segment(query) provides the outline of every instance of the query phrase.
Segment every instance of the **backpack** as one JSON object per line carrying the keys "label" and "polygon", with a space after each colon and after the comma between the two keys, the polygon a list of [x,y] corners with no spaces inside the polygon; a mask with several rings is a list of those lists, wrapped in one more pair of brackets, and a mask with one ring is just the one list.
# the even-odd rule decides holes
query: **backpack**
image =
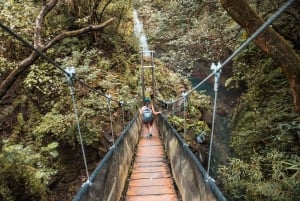
{"label": "backpack", "polygon": [[142,118],[144,123],[148,123],[152,121],[153,121],[153,113],[151,109],[149,108],[145,108],[143,111],[143,118]]}

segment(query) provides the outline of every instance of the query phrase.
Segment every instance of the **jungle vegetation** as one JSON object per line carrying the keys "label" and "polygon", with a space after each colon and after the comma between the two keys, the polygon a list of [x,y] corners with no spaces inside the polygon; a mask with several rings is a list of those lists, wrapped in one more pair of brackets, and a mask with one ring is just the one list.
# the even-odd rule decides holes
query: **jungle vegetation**
{"label": "jungle vegetation", "polygon": [[[230,140],[228,146],[230,146],[229,159],[226,164],[218,167],[219,175],[217,181],[229,200],[298,200],[300,196],[300,148],[300,121],[298,104],[299,98],[299,72],[300,68],[299,61],[300,48],[299,43],[300,32],[299,25],[299,2],[296,2],[285,12],[262,34],[228,65],[222,70],[223,84],[227,91],[237,90],[241,93],[233,102],[232,106],[227,102],[230,111],[226,114],[230,120]],[[286,1],[276,1],[272,0],[264,1],[253,0],[249,1],[195,1],[156,1],[156,3],[140,4],[146,22],[145,27],[149,36],[150,44],[160,53],[160,59],[166,62],[169,68],[179,70],[184,76],[197,75],[204,76],[210,73],[209,68],[212,62],[223,61],[235,50],[266,20]]]}
{"label": "jungle vegetation", "polygon": [[[117,138],[125,126],[131,119],[142,102],[139,98],[141,94],[140,71],[140,51],[138,42],[133,33],[132,2],[128,0],[86,1],[59,1],[55,0],[43,1],[12,1],[0,2],[1,22],[55,62],[63,69],[74,66],[76,70],[76,78],[94,89],[87,88],[79,82],[74,83],[75,95],[84,146],[87,157],[88,169],[92,171],[110,148],[113,142],[113,138]],[[32,50],[1,29],[0,36],[1,43],[0,70],[0,93],[1,101],[0,126],[1,146],[0,159],[0,200],[12,201],[17,200],[71,200],[86,179],[79,138],[73,109],[73,105],[66,77],[62,71],[44,59],[36,52]],[[155,73],[157,85],[164,89],[156,96],[162,99],[166,96],[170,98],[178,96],[178,88],[183,86],[190,87],[188,81],[175,72],[165,68],[165,63],[155,60],[156,69]],[[112,109],[112,119],[110,119],[108,99],[106,95],[110,95],[114,101],[110,101]],[[151,82],[147,71],[146,77],[146,84]],[[114,137],[109,125],[113,121]],[[119,106],[121,101],[129,104],[123,107]],[[122,117],[123,110],[125,114],[125,123]],[[204,100],[197,105],[205,105]],[[200,95],[195,93],[195,98]]]}
{"label": "jungle vegetation", "polygon": [[[84,81],[103,94],[109,94],[118,101],[133,102],[140,94],[140,84],[139,73],[140,61],[137,40],[133,34],[132,9],[136,8],[141,16],[151,49],[155,50],[159,59],[155,60],[157,84],[161,89],[157,95],[161,98],[177,97],[180,87],[190,88],[187,78],[200,69],[204,74],[209,71],[210,66],[200,65],[218,61],[223,61],[244,41],[273,13],[286,1],[282,0],[216,1],[206,0],[171,0],[144,1],[122,0],[46,0],[0,1],[0,21],[63,67],[74,66],[76,70],[76,77]],[[228,110],[226,117],[230,119],[230,151],[227,163],[217,167],[219,172],[217,181],[228,200],[300,200],[300,131],[299,102],[300,69],[299,54],[300,23],[299,2],[296,2],[259,38],[230,63],[223,71],[222,86],[229,90],[239,91],[239,96],[235,97],[234,104],[224,104],[220,110]],[[65,75],[59,70],[1,29],[0,34],[0,172],[0,200],[10,201],[19,200],[71,200],[82,183],[86,179],[84,171],[71,98]],[[113,112],[113,123],[116,136],[111,135],[108,103],[106,98],[86,88],[79,83],[75,83],[77,105],[87,154],[88,166],[91,171],[110,148],[113,137],[117,138],[123,127],[120,105],[112,102]],[[188,107],[188,137],[193,140],[194,134],[204,130],[209,133],[210,128],[204,121],[204,112],[210,110],[210,98],[198,93],[193,93]],[[135,103],[125,108],[126,122],[130,120],[140,103]],[[180,132],[182,130],[182,117],[173,117],[169,118]],[[200,145],[190,145],[196,149]],[[249,18],[254,19],[252,25]],[[250,12],[239,13],[245,10]]]}

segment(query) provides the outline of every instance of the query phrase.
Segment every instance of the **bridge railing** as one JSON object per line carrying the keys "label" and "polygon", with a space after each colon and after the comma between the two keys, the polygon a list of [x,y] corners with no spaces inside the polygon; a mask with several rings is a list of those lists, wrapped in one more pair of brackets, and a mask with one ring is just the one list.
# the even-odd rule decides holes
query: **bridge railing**
{"label": "bridge railing", "polygon": [[165,117],[160,114],[156,120],[156,122],[160,135],[162,136],[163,144],[169,160],[172,172],[174,178],[180,194],[181,194],[183,201],[211,201],[215,200],[222,201],[226,201],[226,199],[222,193],[211,178],[207,178],[207,172],[203,167],[200,162],[195,156],[190,149],[185,143],[177,132],[174,127],[172,127]]}
{"label": "bridge railing", "polygon": [[105,156],[96,168],[92,173],[90,177],[90,183],[85,183],[77,194],[72,201],[104,201],[102,200],[113,201],[120,200],[126,181],[131,163],[134,153],[135,147],[138,141],[141,124],[141,120],[137,114],[129,124],[124,130],[123,134],[118,138],[114,145]]}

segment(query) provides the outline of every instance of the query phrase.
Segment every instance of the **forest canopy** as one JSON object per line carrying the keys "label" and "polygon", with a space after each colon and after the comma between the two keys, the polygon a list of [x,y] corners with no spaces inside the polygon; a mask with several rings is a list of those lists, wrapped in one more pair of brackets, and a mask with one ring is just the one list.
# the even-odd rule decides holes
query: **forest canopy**
{"label": "forest canopy", "polygon": [[[91,171],[104,156],[125,125],[121,113],[125,112],[125,122],[129,122],[140,102],[134,103],[124,108],[120,107],[119,101],[132,102],[139,100],[140,90],[140,47],[133,33],[132,10],[136,8],[144,25],[150,47],[156,52],[156,81],[161,91],[157,96],[161,98],[176,98],[182,88],[190,88],[190,81],[186,78],[195,77],[202,79],[210,72],[211,62],[224,61],[235,50],[283,4],[285,0],[250,1],[214,0],[169,1],[165,0],[152,1],[110,0],[26,0],[20,1],[8,0],[0,2],[0,21],[54,61],[64,69],[73,65],[76,69],[76,77],[102,94],[110,94],[116,102],[112,102],[113,126],[116,136],[112,136],[107,98],[85,87],[78,82],[74,82],[75,94],[89,169]],[[220,157],[215,155],[213,168],[217,181],[228,200],[300,200],[300,194],[300,97],[300,64],[299,60],[300,46],[300,5],[296,0],[271,26],[227,65],[223,68],[220,89],[230,94],[226,97],[221,97],[217,110],[222,119],[228,119],[228,140],[221,145],[226,148],[215,151],[223,158],[221,162],[216,161]],[[17,200],[71,200],[86,178],[70,93],[66,77],[61,71],[3,30],[0,29],[0,200],[12,201]],[[211,126],[211,99],[203,95],[203,91],[192,95],[187,111],[188,122],[187,137],[195,154],[206,166],[207,152],[206,145],[198,145],[193,141],[196,134],[202,131],[209,133]],[[182,117],[170,116],[169,120],[182,135],[184,129]]]}

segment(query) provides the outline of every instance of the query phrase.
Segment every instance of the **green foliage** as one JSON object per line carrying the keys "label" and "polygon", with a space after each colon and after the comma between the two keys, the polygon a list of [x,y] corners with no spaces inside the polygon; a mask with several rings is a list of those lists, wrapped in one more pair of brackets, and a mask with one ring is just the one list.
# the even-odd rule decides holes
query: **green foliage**
{"label": "green foliage", "polygon": [[[33,2],[28,0],[21,1],[17,3],[12,0],[6,1],[0,1],[0,18],[2,23],[10,28],[27,40],[29,40],[32,38],[34,22],[36,18],[31,16],[36,16],[39,8],[35,6]],[[9,61],[13,61],[18,60],[28,53],[26,48],[18,42],[12,37],[7,33],[2,30],[0,32],[0,42],[2,47],[0,50],[1,55]]]}
{"label": "green foliage", "polygon": [[54,176],[57,172],[56,168],[53,166],[52,162],[58,155],[56,148],[58,147],[58,143],[54,142],[49,144],[45,147],[39,148],[33,145],[28,145],[16,144],[10,145],[8,140],[4,145],[0,154],[0,198],[5,201],[16,200],[20,196],[27,196],[31,198],[29,199],[35,201],[42,200],[40,201],[47,200],[47,186],[52,176]]}
{"label": "green foliage", "polygon": [[[247,91],[242,97],[241,104],[236,112],[231,126],[234,128],[232,135],[232,145],[237,155],[244,157],[252,153],[261,153],[267,151],[271,148],[275,148],[279,150],[288,151],[292,149],[299,151],[299,147],[292,148],[297,138],[296,134],[299,130],[300,117],[293,113],[292,103],[292,99],[288,91],[288,85],[279,68],[272,67],[273,64],[271,60],[267,58],[258,59],[252,56],[252,60],[247,57],[248,66],[242,65],[248,54],[253,54],[257,49],[252,47],[248,50],[235,61],[238,66],[234,71],[243,72],[243,78],[246,83]],[[255,66],[260,66],[259,68],[255,68]]]}
{"label": "green foliage", "polygon": [[284,153],[273,150],[265,155],[254,154],[248,162],[236,158],[230,159],[229,166],[222,166],[219,170],[225,188],[228,194],[230,194],[231,200],[247,200],[251,201],[273,200],[297,201],[300,197],[300,192],[299,188],[300,184],[300,157],[293,155],[288,159]]}
{"label": "green foliage", "polygon": [[[32,99],[41,101],[44,100],[55,101],[58,96],[65,94],[65,88],[68,86],[61,84],[63,83],[65,78],[63,74],[59,72],[49,64],[47,63],[43,63],[38,65],[34,64],[31,67],[31,69],[29,73],[24,81],[24,85],[25,89],[30,94],[32,94]],[[49,107],[49,105],[45,104],[45,107]]]}
{"label": "green foliage", "polygon": [[[185,119],[181,117],[174,115],[170,116],[169,115],[168,119],[173,126],[174,126],[177,131],[183,133],[184,129],[184,125],[186,125],[186,130],[187,132],[191,132],[196,135],[196,134],[205,133],[205,134],[210,133],[210,129],[207,124],[203,121],[199,120],[195,120],[196,117],[188,116],[188,118],[185,123]],[[192,137],[193,139],[193,136]]]}
{"label": "green foliage", "polygon": [[51,113],[47,113],[47,114],[43,116],[40,123],[34,128],[33,133],[37,141],[41,142],[43,141],[45,136],[50,135],[57,139],[59,141],[63,141],[68,143],[73,144],[75,140],[75,133],[70,133],[66,134],[67,130],[71,127],[74,122],[74,116],[70,115],[55,114]]}
{"label": "green foliage", "polygon": [[196,134],[205,133],[205,134],[210,133],[210,129],[207,124],[203,121],[195,121],[195,122],[188,125],[187,128],[188,129],[193,129]]}
{"label": "green foliage", "polygon": [[300,198],[299,185],[299,159],[300,148],[298,143],[299,139],[297,135],[300,131],[300,117],[293,112],[292,96],[290,95],[287,81],[280,68],[275,65],[273,61],[257,49],[254,45],[250,45],[250,48],[246,50],[234,60],[233,77],[227,81],[228,87],[243,87],[244,91],[239,104],[234,113],[231,124],[232,129],[231,144],[236,158],[232,158],[228,166],[224,166],[220,168],[221,181],[228,195],[233,200],[297,200]]}
{"label": "green foliage", "polygon": [[[231,40],[238,34],[238,25],[232,21],[222,7],[219,1],[192,1],[143,1],[143,3],[136,3],[136,5],[138,12],[144,20],[144,28],[150,43],[154,46],[154,48],[160,51],[159,55],[161,60],[168,64],[169,67],[186,76],[189,76],[191,71],[195,69],[198,60],[220,60],[225,52],[234,45],[235,40]],[[149,9],[155,12],[148,12]]]}
{"label": "green foliage", "polygon": [[39,8],[35,6],[32,2],[33,1],[26,0],[16,3],[12,0],[7,0],[9,1],[0,1],[1,18],[6,25],[13,29],[19,29],[19,31],[28,34],[27,36],[32,33],[35,18],[31,16],[34,14],[35,16],[39,10]]}
{"label": "green foliage", "polygon": [[0,58],[0,78],[4,77],[4,76],[7,72],[12,70],[15,66],[17,64],[13,62],[9,62],[7,58],[1,57]]}
{"label": "green foliage", "polygon": [[[41,143],[51,136],[55,140],[61,143],[76,146],[74,145],[80,143],[78,130],[77,128],[77,124],[75,121],[75,117],[73,113],[69,113],[64,115],[59,113],[49,112],[41,118],[40,122],[35,126],[33,130],[33,134],[36,140]],[[90,110],[87,108],[82,111],[86,112],[81,116],[82,121],[78,122],[81,124],[80,128],[84,144],[88,145],[92,145],[97,142],[98,142],[99,138],[99,131],[101,131],[101,128],[97,131],[93,124],[89,121],[84,120],[88,119],[96,115],[94,110]]]}
{"label": "green foliage", "polygon": [[[5,144],[0,155],[1,162],[0,179],[0,200],[16,200],[18,196],[23,196],[29,200],[47,200],[49,196],[47,186],[50,179],[57,173],[61,174],[66,166],[60,166],[67,161],[56,161],[58,144],[61,152],[64,146],[74,148],[79,144],[78,133],[71,98],[64,74],[49,64],[44,60],[38,59],[23,76],[25,77],[21,93],[26,93],[27,97],[24,104],[16,111],[13,131]],[[129,104],[124,110],[132,116],[139,104],[137,98],[140,92],[139,78],[140,61],[136,40],[132,35],[131,8],[130,0],[114,1],[106,8],[102,21],[112,16],[117,16],[116,23],[100,32],[82,35],[78,37],[66,38],[47,51],[47,55],[55,60],[61,67],[74,66],[76,70],[76,77],[85,82],[95,89],[104,94],[110,94],[114,100],[121,100]],[[109,144],[103,137],[107,134],[110,123],[107,99],[75,82],[74,87],[77,106],[84,145],[88,148],[102,149]],[[59,1],[59,5],[54,8],[45,19],[42,36],[45,44],[55,36],[65,30],[73,30],[94,23],[99,23],[92,20],[90,11],[95,1]],[[1,1],[1,20],[11,24],[20,35],[24,36],[28,41],[32,41],[34,27],[34,21],[42,5],[42,1]],[[5,57],[0,57],[0,78],[5,77],[9,71],[15,67],[17,61],[28,56],[28,50],[12,39],[5,33],[1,32],[0,37],[3,47],[0,51]],[[178,87],[187,84],[181,80],[179,74],[166,70],[164,64],[160,63],[155,70],[157,86],[165,88],[161,97],[178,97]],[[112,101],[113,123],[121,122],[121,109],[117,103]],[[207,99],[197,98],[197,104],[190,107],[190,113],[201,118],[201,114],[197,112],[200,106]],[[189,123],[196,125],[198,129],[206,129],[202,121]],[[99,17],[106,1],[102,1],[96,13]],[[69,189],[74,191],[73,186],[64,184],[66,193]],[[58,178],[54,178],[54,182],[61,182]],[[71,5],[75,2],[79,5]],[[22,7],[27,9],[22,11]]]}
{"label": "green foliage", "polygon": [[184,129],[184,118],[182,118],[178,116],[172,115],[174,116],[169,116],[168,119],[171,124],[175,127],[178,132],[183,131]]}

